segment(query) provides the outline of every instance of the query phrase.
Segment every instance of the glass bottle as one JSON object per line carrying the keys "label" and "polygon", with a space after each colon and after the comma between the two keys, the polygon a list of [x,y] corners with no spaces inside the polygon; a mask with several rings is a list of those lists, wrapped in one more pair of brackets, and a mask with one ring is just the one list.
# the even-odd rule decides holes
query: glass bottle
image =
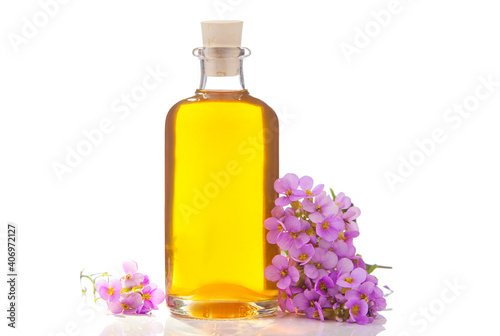
{"label": "glass bottle", "polygon": [[264,269],[279,252],[276,245],[268,244],[263,221],[270,216],[276,195],[272,184],[279,176],[278,165],[279,146],[278,135],[278,120],[274,111],[262,101],[249,95],[244,85],[242,60],[250,54],[248,49],[240,47],[242,21],[210,21],[202,23],[204,46],[192,52],[201,62],[201,79],[199,88],[192,97],[180,101],[171,108],[166,119],[165,144],[165,252],[167,303],[172,313],[183,317],[218,319],[259,317],[275,313],[277,306],[277,288],[264,278]]}

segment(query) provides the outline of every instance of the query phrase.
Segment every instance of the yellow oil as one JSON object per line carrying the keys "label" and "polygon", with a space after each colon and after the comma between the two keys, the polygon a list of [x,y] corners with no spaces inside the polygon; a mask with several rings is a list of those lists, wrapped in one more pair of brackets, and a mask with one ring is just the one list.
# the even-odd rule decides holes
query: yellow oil
{"label": "yellow oil", "polygon": [[263,220],[270,216],[275,194],[272,184],[278,176],[278,123],[276,115],[266,104],[250,96],[246,90],[233,92],[211,92],[197,91],[196,95],[178,103],[168,113],[166,125],[166,287],[170,299],[183,299],[195,302],[185,309],[190,317],[221,318],[244,317],[254,314],[255,306],[245,304],[276,299],[277,293],[274,285],[265,279],[263,273],[264,269],[278,252],[277,247],[266,242]]}

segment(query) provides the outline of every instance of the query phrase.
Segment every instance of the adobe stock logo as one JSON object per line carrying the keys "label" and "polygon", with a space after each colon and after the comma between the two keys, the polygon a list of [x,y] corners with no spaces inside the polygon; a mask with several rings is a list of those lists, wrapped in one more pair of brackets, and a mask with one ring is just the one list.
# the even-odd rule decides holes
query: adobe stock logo
{"label": "adobe stock logo", "polygon": [[443,279],[443,285],[438,295],[431,299],[427,304],[419,305],[415,312],[410,315],[407,323],[410,327],[404,328],[407,329],[401,332],[396,336],[411,336],[425,333],[433,324],[439,320],[439,317],[446,313],[450,306],[456,302],[463,293],[463,292],[468,290],[467,286],[459,282],[459,279],[455,278],[452,282],[448,279]]}
{"label": "adobe stock logo", "polygon": [[491,97],[500,85],[500,81],[495,81],[492,73],[487,76],[478,76],[478,83],[475,88],[474,92],[462,99],[461,103],[456,103],[451,107],[445,110],[442,116],[444,125],[431,130],[429,136],[422,139],[415,139],[413,148],[407,155],[399,155],[397,166],[393,170],[389,170],[384,173],[384,177],[391,191],[395,191],[397,186],[405,181],[416,172],[416,168],[422,165],[436,152],[438,145],[448,141],[448,136],[452,131],[460,128],[464,121],[473,115],[471,114],[478,110],[482,102]]}
{"label": "adobe stock logo", "polygon": [[[390,0],[387,4],[385,9],[377,10],[379,11],[373,10],[370,13],[370,18],[362,27],[358,26],[354,26],[354,35],[352,38],[352,43],[342,41],[339,46],[344,57],[348,64],[352,62],[354,55],[358,55],[371,44],[373,40],[379,36],[383,31],[389,27],[395,17],[401,14],[406,7],[401,2],[401,0]],[[405,0],[409,2],[413,0]]]}
{"label": "adobe stock logo", "polygon": [[242,4],[243,0],[214,0],[212,4],[213,7],[216,12],[219,19],[225,19],[225,14],[229,12],[230,13],[232,12],[238,7]]}
{"label": "adobe stock logo", "polygon": [[[187,203],[182,203],[178,205],[178,210],[186,223],[190,223],[192,216],[199,215],[203,210],[207,209],[211,201],[218,197],[223,190],[230,184],[232,180],[243,172],[245,167],[245,162],[251,162],[258,158],[264,145],[272,141],[276,133],[276,128],[272,127],[266,128],[262,133],[249,136],[241,142],[235,148],[238,155],[236,159],[228,161],[223,169],[215,172],[213,171],[209,172],[209,180],[204,185],[200,185],[198,189],[193,187],[191,201]],[[295,112],[288,109],[286,105],[282,108],[275,111],[279,119],[278,129],[280,134],[285,133],[289,127],[295,120],[298,116]]]}
{"label": "adobe stock logo", "polygon": [[168,73],[161,70],[160,66],[156,64],[156,67],[146,66],[144,75],[141,82],[131,88],[127,93],[123,93],[111,103],[110,109],[115,115],[103,118],[91,129],[83,129],[81,138],[74,146],[66,145],[64,159],[62,160],[54,160],[51,165],[54,172],[59,182],[62,182],[66,175],[72,172],[83,163],[84,158],[91,155],[94,149],[102,145],[104,141],[115,129],[118,124],[129,117],[133,111],[138,109],[143,101],[145,101],[165,80],[168,75]]}
{"label": "adobe stock logo", "polygon": [[59,14],[62,5],[66,5],[71,0],[40,0],[38,3],[40,9],[33,13],[30,18],[24,16],[21,18],[22,24],[19,33],[11,32],[7,32],[7,38],[9,41],[16,54],[20,52],[20,47],[27,44],[38,35],[41,30],[49,24],[49,22]]}

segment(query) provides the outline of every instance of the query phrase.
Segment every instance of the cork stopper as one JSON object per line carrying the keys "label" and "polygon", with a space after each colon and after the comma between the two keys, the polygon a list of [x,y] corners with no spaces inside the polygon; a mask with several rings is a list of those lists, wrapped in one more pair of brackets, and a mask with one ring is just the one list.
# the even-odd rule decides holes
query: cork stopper
{"label": "cork stopper", "polygon": [[[208,57],[205,61],[205,72],[207,76],[235,76],[239,74],[240,70],[240,61],[238,57],[240,53],[243,21],[231,20],[215,20],[213,21],[205,21],[201,22],[202,31],[203,45],[206,49],[206,54]],[[234,48],[234,50],[228,49],[222,50],[218,48]]]}
{"label": "cork stopper", "polygon": [[229,20],[215,20],[213,21],[205,21],[201,22],[202,29],[203,45],[205,47],[241,47],[241,41],[242,33],[243,21]]}

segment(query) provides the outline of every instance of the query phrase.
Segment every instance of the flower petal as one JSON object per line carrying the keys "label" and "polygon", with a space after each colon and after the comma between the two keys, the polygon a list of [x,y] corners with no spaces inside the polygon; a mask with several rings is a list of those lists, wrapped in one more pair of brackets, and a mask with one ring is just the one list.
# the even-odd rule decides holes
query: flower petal
{"label": "flower petal", "polygon": [[296,233],[297,232],[301,231],[302,225],[303,225],[299,219],[293,216],[287,216],[284,222],[287,231],[294,232]]}
{"label": "flower petal", "polygon": [[324,191],[319,194],[319,195],[315,197],[315,203],[321,205],[328,201],[326,191]]}
{"label": "flower petal", "polygon": [[95,284],[95,288],[98,293],[99,291],[99,289],[103,286],[108,287],[109,284],[108,283],[105,278],[102,279],[98,280]]}
{"label": "flower petal", "polygon": [[311,177],[307,176],[303,176],[299,181],[299,185],[302,190],[311,190],[313,186],[313,180]]}
{"label": "flower petal", "polygon": [[122,306],[120,301],[115,301],[117,302],[107,302],[108,308],[113,314],[118,314],[122,312],[123,310]]}
{"label": "flower petal", "polygon": [[264,225],[267,230],[275,230],[277,229],[279,224],[281,224],[281,222],[275,218],[273,217],[269,217],[271,218],[267,218],[264,222]]}
{"label": "flower petal", "polygon": [[128,274],[132,275],[136,273],[138,269],[138,266],[136,262],[131,260],[132,261],[127,261],[123,263],[123,269],[126,274]]}
{"label": "flower petal", "polygon": [[340,276],[336,282],[337,285],[346,288],[352,288],[356,286],[356,283],[352,282],[347,282],[345,279],[351,275],[349,273],[345,273],[341,275]]}
{"label": "flower petal", "polygon": [[364,325],[368,324],[369,320],[369,318],[365,315],[361,315],[363,316],[357,316],[356,319],[355,319],[358,325]]}
{"label": "flower petal", "polygon": [[312,279],[316,279],[319,273],[317,267],[312,264],[308,264],[304,266],[304,272],[306,276]]}
{"label": "flower petal", "polygon": [[286,183],[290,189],[297,189],[299,185],[299,179],[297,175],[292,173],[288,173],[283,177],[283,181],[286,182]]}
{"label": "flower petal", "polygon": [[[312,244],[307,244],[300,248],[301,249],[296,249],[292,247],[289,251],[289,256],[294,260],[298,262],[302,265],[306,264],[310,261],[314,254],[314,248]],[[301,258],[301,256],[305,256],[307,258]]]}
{"label": "flower petal", "polygon": [[368,295],[372,293],[375,287],[375,284],[369,281],[366,281],[359,286],[358,291],[363,294]]}
{"label": "flower petal", "polygon": [[310,301],[314,301],[319,299],[320,298],[319,294],[314,291],[315,290],[305,290],[304,292],[304,296]]}
{"label": "flower petal", "polygon": [[165,294],[161,289],[157,289],[153,291],[151,297],[151,302],[157,305],[158,304],[162,303],[165,299]]}
{"label": "flower petal", "polygon": [[296,192],[295,190],[293,194],[289,196],[290,201],[298,201],[307,196],[307,194],[305,194],[305,192],[298,190]]}
{"label": "flower petal", "polygon": [[302,232],[303,233],[300,233],[298,237],[294,240],[294,245],[292,245],[296,248],[299,248],[303,246],[307,243],[309,242],[310,238],[307,234]]}
{"label": "flower petal", "polygon": [[322,192],[324,188],[324,184],[320,184],[315,187],[314,188],[312,191],[313,195],[318,195]]}
{"label": "flower petal", "polygon": [[290,298],[287,298],[286,301],[286,307],[288,311],[293,313],[294,311],[295,313],[295,308],[293,307],[292,302]]}
{"label": "flower petal", "polygon": [[360,297],[360,293],[352,288],[345,293],[345,297],[348,301],[354,299],[359,299]]}
{"label": "flower petal", "polygon": [[[349,226],[350,227],[349,223],[348,223],[347,227],[349,231],[346,231],[344,234],[345,237],[348,238],[355,238],[359,236],[360,234],[360,232],[356,230],[350,230]],[[351,222],[354,223],[356,222]]]}
{"label": "flower petal", "polygon": [[349,249],[348,244],[341,240],[336,240],[338,241],[333,242],[332,247],[333,250],[338,257],[341,258],[347,257],[349,252]]}
{"label": "flower petal", "polygon": [[275,207],[271,210],[271,214],[273,218],[279,219],[285,215],[285,212],[283,208],[281,207]]}
{"label": "flower petal", "polygon": [[326,269],[332,269],[337,265],[338,259],[337,255],[334,253],[330,251],[327,251],[324,258],[323,257],[322,266]]}
{"label": "flower petal", "polygon": [[301,219],[300,221],[301,223],[301,231],[306,231],[311,227],[310,223],[306,220]]}
{"label": "flower petal", "polygon": [[103,300],[108,301],[109,301],[110,297],[107,286],[101,286],[98,291],[99,295]]}
{"label": "flower petal", "polygon": [[292,282],[297,282],[300,278],[300,274],[296,267],[292,266],[291,265],[288,269],[288,273],[290,276]]}
{"label": "flower petal", "polygon": [[278,246],[283,250],[289,250],[292,246],[294,242],[294,240],[290,235],[289,233],[285,233],[281,232],[283,233],[278,237],[277,242]]}
{"label": "flower petal", "polygon": [[291,282],[291,280],[290,276],[286,276],[282,278],[277,282],[277,287],[280,289],[284,289],[290,286]]}
{"label": "flower petal", "polygon": [[364,300],[360,300],[358,304],[358,305],[360,309],[358,315],[359,316],[363,316],[367,314],[368,310],[368,303]]}
{"label": "flower petal", "polygon": [[268,232],[266,236],[267,240],[270,244],[276,244],[279,237],[281,233],[277,230],[272,230]]}
{"label": "flower petal", "polygon": [[120,292],[122,288],[122,285],[120,280],[116,279],[111,279],[110,283],[110,287],[112,287],[113,288],[115,292]]}
{"label": "flower petal", "polygon": [[145,314],[149,313],[152,309],[151,307],[146,306],[146,302],[141,308],[137,310],[137,314]]}
{"label": "flower petal", "polygon": [[136,309],[140,306],[142,305],[142,296],[138,293],[135,292],[127,296],[127,298],[123,300],[123,303],[126,303],[134,309]]}
{"label": "flower petal", "polygon": [[350,207],[342,216],[343,219],[352,220],[356,220],[354,219],[358,218],[361,213],[360,209],[354,206]]}
{"label": "flower petal", "polygon": [[357,296],[355,297],[353,297],[347,301],[344,305],[345,307],[350,309],[354,306],[357,305],[360,300],[361,299]]}
{"label": "flower petal", "polygon": [[329,274],[325,269],[321,268],[322,269],[318,269],[318,277],[316,278],[321,278],[325,276],[328,276]]}
{"label": "flower petal", "polygon": [[366,279],[367,274],[366,270],[365,270],[361,268],[356,268],[351,272],[351,276],[356,282],[361,283],[365,281]]}
{"label": "flower petal", "polygon": [[312,212],[314,213],[309,214],[309,218],[313,223],[317,223],[321,222],[324,218],[325,217],[321,214],[317,212]]}
{"label": "flower petal", "polygon": [[140,273],[136,273],[132,276],[132,280],[133,280],[135,284],[134,287],[139,287],[140,285],[144,280],[144,275]]}
{"label": "flower petal", "polygon": [[324,321],[324,317],[322,309],[318,302],[315,302],[314,304],[317,310],[319,317],[319,318],[323,323]]}
{"label": "flower petal", "polygon": [[322,206],[322,213],[324,216],[335,215],[339,212],[339,208],[332,202],[330,204],[330,202],[327,204]]}
{"label": "flower petal", "polygon": [[109,298],[109,302],[116,302],[120,300],[120,290],[115,290],[111,296]]}
{"label": "flower petal", "polygon": [[312,319],[314,319],[314,313],[316,312],[316,308],[314,307],[310,307],[310,306],[304,310],[304,312],[307,318]]}
{"label": "flower petal", "polygon": [[144,279],[141,283],[140,282],[141,286],[145,286],[149,284],[150,282],[148,275],[144,275]]}
{"label": "flower petal", "polygon": [[285,257],[281,255],[276,255],[272,260],[272,264],[279,270],[283,270],[288,268],[289,264],[288,259]]}
{"label": "flower petal", "polygon": [[281,279],[281,270],[278,270],[274,265],[270,265],[265,268],[264,273],[265,278],[271,281],[275,282]]}
{"label": "flower petal", "polygon": [[328,241],[333,242],[338,236],[338,231],[335,231],[333,228],[329,227],[328,229],[324,229],[322,228],[322,224],[318,223],[316,227],[316,234],[322,238]]}
{"label": "flower petal", "polygon": [[305,211],[310,212],[312,213],[316,211],[316,206],[313,202],[308,199],[306,199],[302,202],[302,206]]}
{"label": "flower petal", "polygon": [[123,287],[128,288],[136,287],[137,286],[135,281],[131,279],[129,280],[125,280],[127,279],[123,280],[122,278],[122,283]]}
{"label": "flower petal", "polygon": [[354,268],[354,266],[351,260],[347,258],[343,258],[337,262],[337,270],[340,276],[342,274],[351,272]]}
{"label": "flower petal", "polygon": [[315,248],[314,250],[315,252],[313,257],[312,260],[315,263],[322,263],[322,262],[326,255],[326,251],[328,250],[321,248]]}
{"label": "flower petal", "polygon": [[281,178],[278,178],[274,183],[274,188],[276,192],[280,194],[284,194],[285,193],[287,189],[283,186],[283,182]]}
{"label": "flower petal", "polygon": [[337,217],[333,217],[333,216],[329,218],[328,217],[330,225],[336,230],[339,231],[343,231],[345,228],[345,223],[343,219]]}
{"label": "flower petal", "polygon": [[329,242],[323,239],[320,239],[320,241],[318,243],[319,248],[327,249],[327,250],[331,248],[332,248],[332,242]]}
{"label": "flower petal", "polygon": [[304,293],[299,293],[293,298],[292,302],[293,306],[297,307],[298,309],[303,311],[309,307],[309,300],[305,297]]}
{"label": "flower petal", "polygon": [[290,204],[290,200],[289,198],[285,196],[282,196],[275,200],[275,205],[278,206],[286,206]]}

